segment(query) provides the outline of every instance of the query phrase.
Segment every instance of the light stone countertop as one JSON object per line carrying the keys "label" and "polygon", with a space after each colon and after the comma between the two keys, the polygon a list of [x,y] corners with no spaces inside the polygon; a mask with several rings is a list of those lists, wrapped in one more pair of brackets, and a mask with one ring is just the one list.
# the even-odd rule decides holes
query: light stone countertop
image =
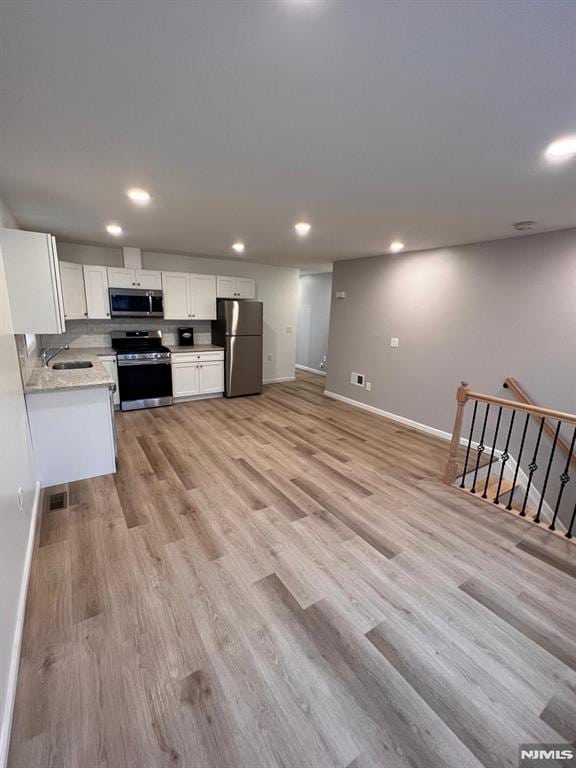
{"label": "light stone countertop", "polygon": [[[60,353],[50,362],[48,367],[43,366],[40,357],[27,366],[24,372],[25,379],[24,390],[26,394],[42,392],[104,387],[110,388],[114,385],[114,381],[97,357],[116,354],[111,348],[71,348]],[[82,361],[82,360],[90,361],[94,365],[90,368],[65,370],[52,370],[52,364],[60,362]]]}
{"label": "light stone countertop", "polygon": [[211,351],[224,351],[224,347],[214,345],[210,344],[198,345],[183,346],[173,345],[164,345],[173,353],[195,353]]}

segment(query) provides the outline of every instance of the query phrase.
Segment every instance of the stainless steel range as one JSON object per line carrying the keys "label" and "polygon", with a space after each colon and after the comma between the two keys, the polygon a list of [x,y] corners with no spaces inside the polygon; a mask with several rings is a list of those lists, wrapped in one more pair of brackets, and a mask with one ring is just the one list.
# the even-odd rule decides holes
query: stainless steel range
{"label": "stainless steel range", "polygon": [[172,405],[172,395],[171,353],[169,349],[161,344],[163,334],[159,329],[150,331],[126,331],[112,334],[112,345],[117,353],[119,388],[121,410],[125,411],[143,408]]}

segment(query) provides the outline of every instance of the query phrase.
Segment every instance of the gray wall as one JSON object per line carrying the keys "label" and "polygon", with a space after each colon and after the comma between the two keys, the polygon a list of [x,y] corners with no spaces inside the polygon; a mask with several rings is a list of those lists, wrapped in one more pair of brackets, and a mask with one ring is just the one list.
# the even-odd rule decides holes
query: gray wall
{"label": "gray wall", "polygon": [[299,283],[298,325],[296,356],[296,364],[319,370],[321,363],[328,354],[328,345],[332,280],[332,273],[301,275]]}
{"label": "gray wall", "polygon": [[[421,423],[451,432],[454,418],[456,387],[462,378],[468,381],[473,389],[490,394],[506,395],[501,385],[507,376],[516,377],[537,403],[565,411],[576,412],[576,229],[558,232],[396,256],[390,255],[334,263],[333,292],[346,290],[346,298],[332,301],[327,389]],[[350,371],[364,373],[372,384],[371,393],[350,384]],[[400,338],[400,347],[390,348],[390,337]]]}

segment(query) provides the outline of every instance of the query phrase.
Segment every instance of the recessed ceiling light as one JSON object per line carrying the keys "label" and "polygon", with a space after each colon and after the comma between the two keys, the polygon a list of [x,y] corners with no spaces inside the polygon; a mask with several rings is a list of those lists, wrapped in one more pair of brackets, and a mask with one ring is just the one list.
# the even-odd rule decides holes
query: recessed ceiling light
{"label": "recessed ceiling light", "polygon": [[143,189],[139,188],[132,188],[127,191],[127,195],[132,201],[138,205],[146,205],[151,201],[151,196],[149,192]]}
{"label": "recessed ceiling light", "polygon": [[243,253],[245,250],[245,244],[241,242],[236,242],[232,245],[232,249],[236,252],[239,253]]}
{"label": "recessed ceiling light", "polygon": [[546,157],[550,160],[564,160],[576,156],[576,135],[563,137],[551,143],[547,148],[545,152]]}
{"label": "recessed ceiling light", "polygon": [[397,253],[403,250],[405,246],[401,241],[394,241],[389,245],[389,250],[393,253]]}
{"label": "recessed ceiling light", "polygon": [[522,221],[514,223],[514,228],[519,231],[523,231],[530,230],[534,229],[536,225],[536,222],[532,220],[525,220],[527,221]]}
{"label": "recessed ceiling light", "polygon": [[311,224],[306,222],[297,222],[294,227],[295,230],[299,236],[304,237],[308,235],[311,229]]}
{"label": "recessed ceiling light", "polygon": [[121,226],[117,224],[113,223],[106,225],[106,231],[110,234],[114,236],[119,236],[121,235],[123,231]]}

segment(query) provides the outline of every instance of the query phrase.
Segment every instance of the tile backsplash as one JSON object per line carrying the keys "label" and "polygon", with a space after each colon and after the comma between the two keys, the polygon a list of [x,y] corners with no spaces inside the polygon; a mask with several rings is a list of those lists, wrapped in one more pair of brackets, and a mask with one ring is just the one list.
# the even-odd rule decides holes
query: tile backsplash
{"label": "tile backsplash", "polygon": [[188,322],[184,321],[168,321],[149,318],[139,319],[135,318],[131,320],[66,320],[66,331],[62,334],[40,336],[40,349],[68,344],[72,347],[109,347],[111,343],[111,333],[126,330],[145,330],[158,329],[162,331],[164,344],[173,345],[178,343],[178,327],[194,327],[194,343],[199,344],[210,344],[212,339],[211,332],[211,321]]}

